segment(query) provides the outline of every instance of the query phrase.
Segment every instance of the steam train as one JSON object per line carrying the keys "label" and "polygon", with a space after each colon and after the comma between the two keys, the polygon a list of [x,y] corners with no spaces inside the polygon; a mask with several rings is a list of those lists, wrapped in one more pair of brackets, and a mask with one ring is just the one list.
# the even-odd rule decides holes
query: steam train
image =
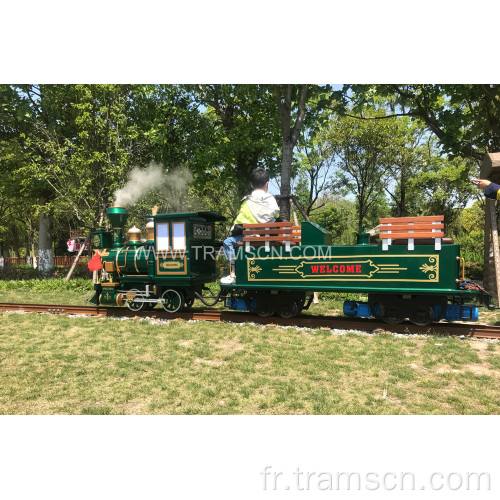
{"label": "steam train", "polygon": [[[250,311],[263,316],[293,317],[310,306],[314,292],[356,293],[368,296],[367,302],[349,301],[344,302],[344,314],[357,317],[376,317],[393,324],[409,319],[413,324],[424,325],[443,319],[451,321],[477,321],[479,304],[490,306],[490,295],[480,288],[466,290],[460,246],[439,237],[418,240],[428,222],[418,220],[401,244],[396,244],[402,231],[395,226],[385,236],[381,244],[371,244],[367,233],[358,233],[356,245],[334,247],[330,233],[314,223],[305,221],[299,226],[283,223],[245,225],[243,242],[236,248],[236,256],[230,266],[235,283],[221,286],[217,295],[205,286],[217,280],[215,242],[215,224],[227,220],[215,211],[147,215],[146,240],[142,238],[141,231],[134,226],[125,233],[128,214],[125,208],[112,207],[106,213],[111,229],[100,228],[92,234],[92,246],[103,266],[90,303],[95,304],[125,306],[134,311],[151,309],[159,304],[168,312],[173,313],[192,306],[196,298],[207,306],[213,306],[220,301],[229,309]],[[435,236],[443,236],[433,229]]]}

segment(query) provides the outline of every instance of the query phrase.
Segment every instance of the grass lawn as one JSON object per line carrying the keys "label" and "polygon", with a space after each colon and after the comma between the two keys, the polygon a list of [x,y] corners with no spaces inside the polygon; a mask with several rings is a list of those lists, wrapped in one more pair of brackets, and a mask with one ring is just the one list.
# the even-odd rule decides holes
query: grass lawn
{"label": "grass lawn", "polygon": [[333,335],[330,331],[306,330],[225,323],[140,320],[2,313],[0,326],[0,414],[496,414],[500,413],[500,343],[437,337],[407,337],[387,334],[368,335],[356,333]]}

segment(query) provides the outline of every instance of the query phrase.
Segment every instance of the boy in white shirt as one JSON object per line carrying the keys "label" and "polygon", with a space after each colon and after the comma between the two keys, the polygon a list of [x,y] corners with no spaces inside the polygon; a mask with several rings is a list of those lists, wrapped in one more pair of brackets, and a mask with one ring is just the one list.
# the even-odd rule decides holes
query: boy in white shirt
{"label": "boy in white shirt", "polygon": [[[262,168],[255,168],[250,175],[250,182],[253,192],[249,195],[244,197],[238,214],[231,229],[231,236],[224,240],[223,247],[230,267],[231,261],[235,256],[234,248],[237,242],[243,241],[243,224],[254,223],[274,222],[279,214],[279,209],[276,200],[272,194],[267,193],[269,181],[269,173]],[[234,284],[236,280],[229,275],[221,279],[221,283],[226,284]]]}

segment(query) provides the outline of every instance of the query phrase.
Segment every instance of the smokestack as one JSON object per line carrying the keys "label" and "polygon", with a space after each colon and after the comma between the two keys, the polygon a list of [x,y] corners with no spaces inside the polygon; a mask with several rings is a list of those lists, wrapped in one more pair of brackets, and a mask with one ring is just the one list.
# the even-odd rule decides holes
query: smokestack
{"label": "smokestack", "polygon": [[124,228],[126,224],[128,216],[128,213],[126,209],[122,207],[112,207],[108,209],[106,214],[110,223],[112,227],[113,233],[113,248],[120,248],[123,244],[123,238]]}

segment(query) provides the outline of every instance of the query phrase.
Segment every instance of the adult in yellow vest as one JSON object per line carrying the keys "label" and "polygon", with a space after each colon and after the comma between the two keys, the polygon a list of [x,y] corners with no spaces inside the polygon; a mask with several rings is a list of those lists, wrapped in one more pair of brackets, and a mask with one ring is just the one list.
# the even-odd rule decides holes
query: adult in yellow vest
{"label": "adult in yellow vest", "polygon": [[[238,214],[231,229],[231,236],[224,240],[223,245],[226,256],[229,266],[231,266],[231,259],[235,258],[234,248],[237,242],[241,242],[243,238],[242,224],[274,222],[279,214],[279,208],[273,194],[267,193],[269,181],[269,174],[264,168],[255,168],[250,175],[250,184],[253,190],[251,194],[244,197]],[[221,283],[226,284],[231,284],[235,282],[235,279],[229,275],[221,279]]]}

